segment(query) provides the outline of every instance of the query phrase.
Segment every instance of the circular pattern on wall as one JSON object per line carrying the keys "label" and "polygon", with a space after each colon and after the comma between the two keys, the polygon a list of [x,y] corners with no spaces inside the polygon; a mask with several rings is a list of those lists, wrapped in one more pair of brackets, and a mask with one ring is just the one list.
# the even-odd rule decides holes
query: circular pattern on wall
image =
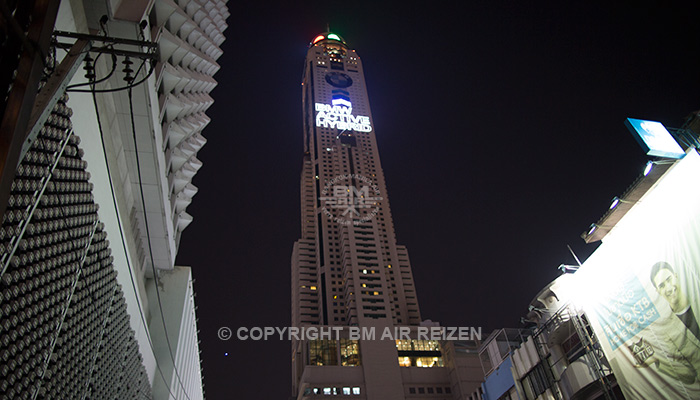
{"label": "circular pattern on wall", "polygon": [[352,81],[351,77],[344,73],[338,72],[328,72],[325,77],[326,82],[331,85],[338,88],[346,88],[352,85],[353,81]]}

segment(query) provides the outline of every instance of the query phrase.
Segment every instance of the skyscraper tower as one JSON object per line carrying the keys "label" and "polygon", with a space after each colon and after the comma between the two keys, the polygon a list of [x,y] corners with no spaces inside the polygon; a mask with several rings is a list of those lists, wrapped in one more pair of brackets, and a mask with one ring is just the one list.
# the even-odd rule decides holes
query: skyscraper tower
{"label": "skyscraper tower", "polygon": [[342,38],[330,32],[317,37],[308,50],[303,81],[304,151],[301,184],[302,237],[295,245],[294,278],[299,284],[295,286],[293,324],[347,325],[354,326],[416,325],[420,323],[420,315],[407,249],[396,242],[384,176],[380,161],[361,61],[355,50],[349,49]]}
{"label": "skyscraper tower", "polygon": [[[339,35],[328,32],[315,37],[307,52],[302,85],[304,154],[301,178],[301,237],[294,245],[292,257],[292,327],[333,331],[334,335],[292,338],[293,399],[305,399],[320,395],[348,395],[363,399],[403,399],[415,393],[445,394],[445,398],[463,398],[452,394],[460,385],[470,392],[457,370],[465,370],[464,363],[457,367],[454,348],[434,340],[381,340],[379,336],[387,329],[415,330],[422,323],[407,249],[396,241],[386,185],[381,165],[361,60]],[[375,333],[375,337],[355,337],[348,333],[355,329]]]}

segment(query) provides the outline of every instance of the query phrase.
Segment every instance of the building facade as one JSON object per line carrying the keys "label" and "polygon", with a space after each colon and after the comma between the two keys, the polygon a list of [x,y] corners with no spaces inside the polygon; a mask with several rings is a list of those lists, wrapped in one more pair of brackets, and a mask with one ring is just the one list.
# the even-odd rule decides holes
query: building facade
{"label": "building facade", "polygon": [[[364,399],[382,399],[427,398],[444,399],[461,398],[460,387],[467,393],[474,389],[463,386],[478,385],[481,376],[470,381],[469,372],[480,371],[475,342],[458,344],[419,339],[413,334],[408,340],[379,340],[382,330],[404,327],[414,334],[421,324],[421,317],[407,249],[397,243],[360,56],[337,34],[327,32],[316,37],[310,45],[305,62],[302,86],[304,152],[302,158],[301,191],[301,237],[294,245],[292,257],[292,327],[338,328],[339,337],[292,341],[292,397],[300,399],[337,395],[346,395]],[[351,328],[375,330],[376,339],[352,338]]]}
{"label": "building facade", "polygon": [[537,294],[529,306],[529,312],[526,318],[528,323],[535,324],[532,332],[512,354],[512,374],[521,399],[614,399],[616,394],[620,395],[620,391],[609,364],[602,351],[598,338],[593,332],[585,314],[568,301],[569,297],[568,290],[572,274],[563,274]]}
{"label": "building facade", "polygon": [[[650,398],[691,399],[700,397],[700,329],[696,323],[700,318],[700,278],[698,238],[700,234],[700,191],[695,183],[700,170],[697,112],[691,114],[680,129],[667,129],[657,121],[634,120],[639,126],[627,125],[634,133],[656,138],[641,147],[652,157],[637,179],[618,197],[614,198],[603,216],[581,235],[587,243],[603,241],[581,266],[560,266],[564,273],[541,290],[531,302],[526,320],[535,326],[535,330],[512,355],[512,370],[519,396],[526,399],[646,399]],[[659,151],[659,142],[679,148],[677,152]],[[635,132],[640,128],[646,132]]]}
{"label": "building facade", "polygon": [[0,398],[116,398],[199,399],[204,397],[200,364],[191,269],[174,265],[180,236],[192,219],[185,210],[198,190],[190,182],[202,164],[195,156],[206,141],[200,133],[209,121],[204,111],[214,102],[208,94],[214,87],[228,11],[225,0],[85,1],[40,2],[32,0],[15,4],[11,14],[17,27],[2,54],[17,49],[20,60],[29,59],[41,68],[36,72],[20,61],[7,84],[12,95],[3,104],[4,115],[3,140],[14,144],[3,149],[2,206],[0,295]]}
{"label": "building facade", "polygon": [[526,329],[504,328],[493,332],[482,344],[479,350],[479,354],[485,380],[476,392],[472,394],[470,400],[520,400],[512,371],[513,362],[512,353],[520,347],[525,338],[531,332]]}

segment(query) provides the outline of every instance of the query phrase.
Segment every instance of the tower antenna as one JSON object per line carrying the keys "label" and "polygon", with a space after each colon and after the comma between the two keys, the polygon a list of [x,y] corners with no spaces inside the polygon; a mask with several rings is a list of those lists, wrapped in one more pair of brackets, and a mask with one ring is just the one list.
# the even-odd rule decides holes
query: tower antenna
{"label": "tower antenna", "polygon": [[330,29],[329,23],[327,23],[327,32],[331,33],[329,32],[331,32]]}

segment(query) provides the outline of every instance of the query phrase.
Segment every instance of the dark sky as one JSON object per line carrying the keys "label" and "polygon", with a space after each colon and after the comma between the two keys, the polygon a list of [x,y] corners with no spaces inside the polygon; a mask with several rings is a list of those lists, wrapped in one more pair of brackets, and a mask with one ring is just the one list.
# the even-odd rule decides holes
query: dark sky
{"label": "dark sky", "polygon": [[182,236],[177,264],[193,266],[207,398],[286,399],[290,392],[290,347],[288,342],[221,341],[216,337],[219,327],[289,326],[290,320],[290,259],[293,242],[300,237],[299,186],[302,153],[301,76],[308,43],[328,25],[362,56],[382,165],[386,178],[398,243],[408,247],[423,318],[449,326],[481,326],[485,335],[499,327],[518,327],[532,297],[559,274],[559,264],[575,264],[567,245],[583,260],[596,248],[579,237],[640,174],[647,159],[623,124],[625,117],[657,120],[670,127],[680,127],[689,113],[700,108],[699,28],[692,9],[673,8],[660,1],[634,1],[624,6],[598,2],[473,2],[430,2],[430,6],[383,2],[231,2],[218,86],[212,94],[216,101],[208,113],[213,120],[204,133],[209,142],[197,156],[205,164],[193,181],[200,190],[188,210],[195,220]]}

